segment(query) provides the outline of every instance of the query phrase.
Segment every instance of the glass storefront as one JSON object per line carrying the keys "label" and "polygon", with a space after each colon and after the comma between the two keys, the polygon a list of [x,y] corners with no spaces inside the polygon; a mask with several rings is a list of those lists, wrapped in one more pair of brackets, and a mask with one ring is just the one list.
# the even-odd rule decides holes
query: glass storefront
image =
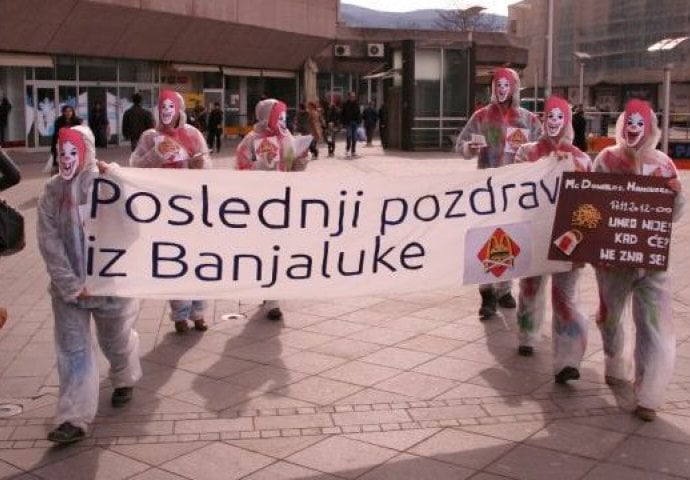
{"label": "glass storefront", "polygon": [[441,148],[450,146],[450,137],[466,122],[469,109],[470,83],[470,59],[468,50],[437,48],[420,48],[415,51],[415,110],[412,130],[414,146],[420,148]]}
{"label": "glass storefront", "polygon": [[156,103],[152,96],[159,91],[152,81],[157,75],[158,65],[148,62],[57,56],[54,67],[25,68],[25,145],[30,148],[45,148],[50,146],[53,133],[54,123],[65,105],[71,106],[87,125],[90,114],[98,102],[106,112],[109,125],[108,143],[118,143],[124,141],[121,133],[122,117],[125,111],[132,105],[131,100],[132,93],[139,92],[142,96],[144,107],[149,108]]}

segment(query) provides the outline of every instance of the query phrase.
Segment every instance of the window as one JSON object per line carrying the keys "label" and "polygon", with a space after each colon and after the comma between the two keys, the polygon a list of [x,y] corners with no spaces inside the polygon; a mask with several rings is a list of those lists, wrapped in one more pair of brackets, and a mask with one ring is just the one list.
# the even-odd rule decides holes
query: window
{"label": "window", "polygon": [[110,81],[115,82],[117,79],[117,64],[115,60],[105,59],[79,59],[79,81]]}
{"label": "window", "polygon": [[141,62],[119,61],[119,80],[122,82],[131,82],[150,83],[152,80],[152,65],[147,62]]}
{"label": "window", "polygon": [[73,57],[58,56],[56,60],[56,71],[58,80],[63,80],[72,81],[76,80],[76,59]]}

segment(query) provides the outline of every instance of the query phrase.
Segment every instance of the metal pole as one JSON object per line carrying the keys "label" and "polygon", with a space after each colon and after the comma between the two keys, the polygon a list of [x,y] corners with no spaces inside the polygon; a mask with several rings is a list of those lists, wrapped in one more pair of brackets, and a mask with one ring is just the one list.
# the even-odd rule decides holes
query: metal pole
{"label": "metal pole", "polygon": [[584,63],[581,59],[579,62],[579,105],[584,107]]}
{"label": "metal pole", "polygon": [[548,16],[547,39],[547,71],[545,91],[545,98],[549,97],[552,89],[553,51],[553,29],[554,5],[553,0],[548,0]]}
{"label": "metal pole", "polygon": [[663,152],[668,154],[669,148],[669,130],[670,108],[670,98],[671,76],[672,64],[667,64],[664,68],[664,88],[663,111],[662,143]]}

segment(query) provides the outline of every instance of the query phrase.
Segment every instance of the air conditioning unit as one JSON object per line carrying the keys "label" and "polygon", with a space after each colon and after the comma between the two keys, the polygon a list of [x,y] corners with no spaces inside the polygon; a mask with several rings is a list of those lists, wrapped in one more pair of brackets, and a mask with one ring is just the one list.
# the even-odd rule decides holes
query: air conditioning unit
{"label": "air conditioning unit", "polygon": [[338,44],[337,43],[334,47],[334,55],[337,57],[347,57],[351,56],[351,50],[350,45]]}
{"label": "air conditioning unit", "polygon": [[382,43],[369,43],[367,46],[367,56],[370,57],[384,57],[384,44]]}

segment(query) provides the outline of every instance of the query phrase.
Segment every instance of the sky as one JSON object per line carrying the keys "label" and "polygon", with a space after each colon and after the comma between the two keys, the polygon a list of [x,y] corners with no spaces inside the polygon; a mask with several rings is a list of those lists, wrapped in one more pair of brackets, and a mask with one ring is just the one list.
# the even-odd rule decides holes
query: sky
{"label": "sky", "polygon": [[509,4],[516,3],[517,0],[415,0],[342,0],[342,3],[350,4],[382,11],[399,12],[403,12],[422,9],[435,9],[466,8],[474,6],[481,6],[485,7],[487,13],[493,13],[507,16],[507,7]]}

